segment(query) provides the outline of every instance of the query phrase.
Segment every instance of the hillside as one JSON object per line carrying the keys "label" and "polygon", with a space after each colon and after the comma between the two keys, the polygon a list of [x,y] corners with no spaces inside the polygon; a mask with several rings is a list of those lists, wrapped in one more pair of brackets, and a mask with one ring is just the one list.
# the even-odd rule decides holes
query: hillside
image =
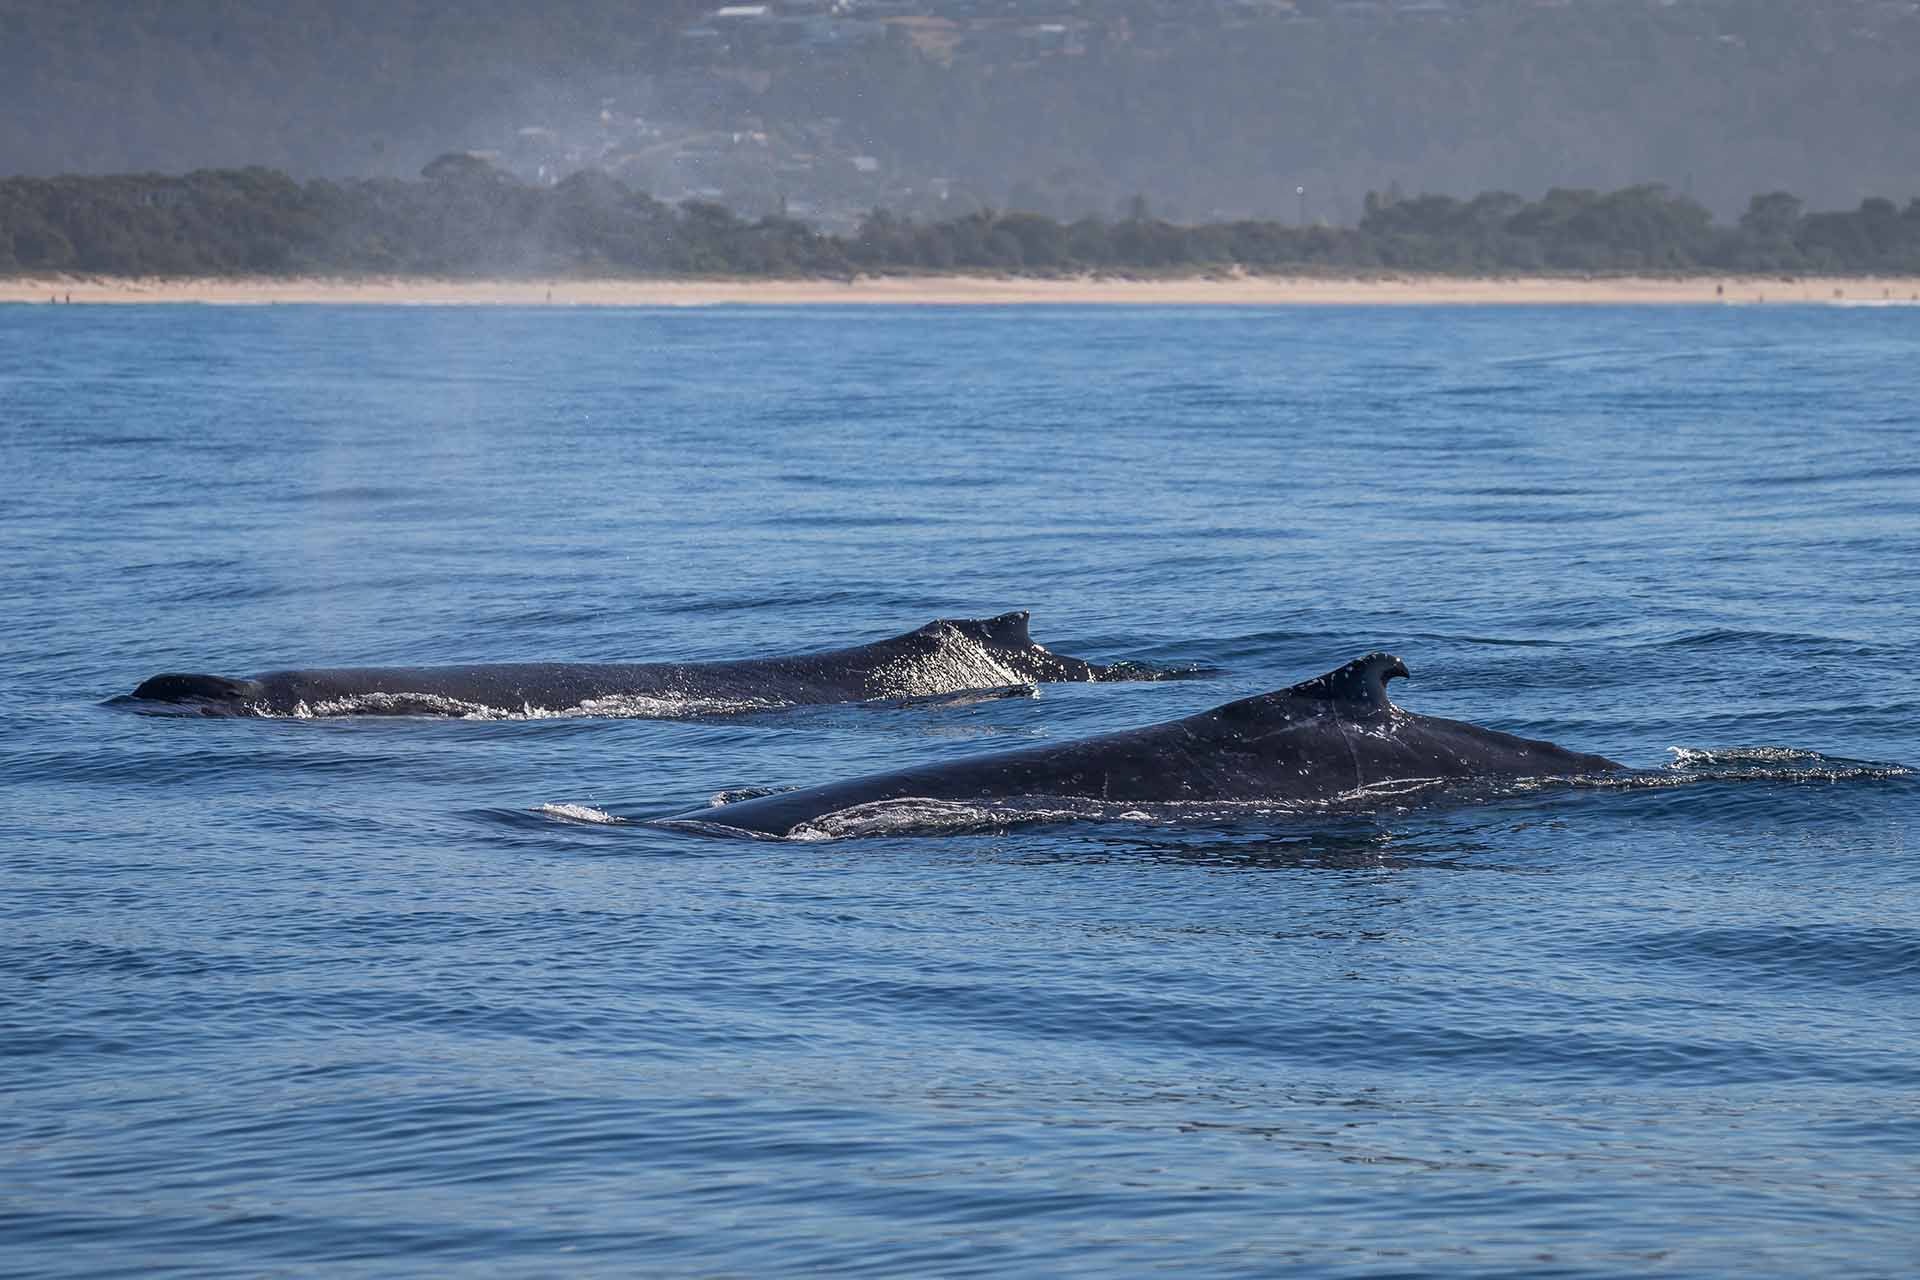
{"label": "hillside", "polygon": [[1184,222],[1253,216],[1354,226],[1368,190],[1455,193],[1661,183],[1731,219],[1753,191],[1792,190],[1816,207],[1851,207],[1875,192],[1906,192],[1920,168],[1920,136],[1906,120],[1920,93],[1920,5],[1869,0],[1020,0],[799,0],[727,10],[669,0],[467,0],[319,0],[290,8],[236,0],[0,0],[0,176],[265,166],[297,176],[411,176],[437,154],[469,149],[537,184],[595,167],[666,201],[713,200],[755,215],[785,212],[846,232],[873,206],[944,219],[983,207],[1113,219],[1144,194],[1157,214]]}

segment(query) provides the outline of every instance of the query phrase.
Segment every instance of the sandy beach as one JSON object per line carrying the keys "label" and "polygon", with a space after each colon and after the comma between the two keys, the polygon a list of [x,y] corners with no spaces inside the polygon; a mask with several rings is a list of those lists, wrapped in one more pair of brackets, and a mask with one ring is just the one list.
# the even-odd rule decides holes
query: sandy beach
{"label": "sandy beach", "polygon": [[1480,278],[1412,275],[1353,278],[1223,274],[1180,278],[1075,277],[1058,279],[969,275],[865,276],[846,281],[810,279],[607,279],[235,278],[190,279],[90,277],[0,278],[0,303],[261,305],[286,304],[674,307],[729,305],[913,304],[930,305],[1209,305],[1714,304],[1816,303],[1850,305],[1920,303],[1920,279],[1792,277],[1536,277]]}

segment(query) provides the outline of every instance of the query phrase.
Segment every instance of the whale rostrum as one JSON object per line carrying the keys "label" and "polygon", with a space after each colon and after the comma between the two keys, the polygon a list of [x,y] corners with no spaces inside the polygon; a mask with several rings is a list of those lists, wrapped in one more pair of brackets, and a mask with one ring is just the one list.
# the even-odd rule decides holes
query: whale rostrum
{"label": "whale rostrum", "polygon": [[425,667],[365,667],[280,670],[239,678],[193,673],[165,673],[150,678],[114,704],[235,715],[469,714],[486,711],[515,712],[695,715],[806,704],[930,696],[1035,683],[1152,678],[1155,672],[1125,665],[1104,666],[1053,652],[1031,640],[1026,610],[983,619],[940,619],[902,635],[838,650],[730,661],[623,663],[518,663]]}
{"label": "whale rostrum", "polygon": [[1411,713],[1391,703],[1386,682],[1409,673],[1400,658],[1378,651],[1286,689],[1250,697],[1166,723],[1064,743],[1028,747],[719,804],[677,819],[768,837],[821,832],[821,820],[866,806],[915,801],[984,806],[1020,804],[1043,809],[1052,801],[1089,802],[1104,806],[1249,801],[1312,804],[1390,786],[1490,778],[1564,777],[1622,769],[1612,760],[1461,722]]}

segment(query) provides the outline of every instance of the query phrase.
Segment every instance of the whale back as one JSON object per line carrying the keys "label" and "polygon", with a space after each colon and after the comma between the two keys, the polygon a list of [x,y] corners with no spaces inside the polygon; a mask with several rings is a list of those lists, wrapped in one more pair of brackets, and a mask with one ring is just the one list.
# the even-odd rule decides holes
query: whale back
{"label": "whale back", "polygon": [[791,655],[716,661],[632,663],[509,663],[430,667],[305,668],[270,671],[239,679],[200,673],[169,673],[152,677],[129,695],[109,701],[134,707],[174,705],[213,715],[453,714],[584,711],[590,706],[636,708],[639,715],[695,715],[843,701],[931,696],[1041,682],[1142,678],[1138,670],[1102,667],[1052,652],[1031,640],[1028,613],[1022,609],[983,619],[939,619],[901,635],[839,649]]}
{"label": "whale back", "polygon": [[1405,664],[1396,656],[1378,651],[1290,688],[1236,702],[1201,716],[1216,719],[1222,734],[1237,740],[1243,750],[1262,756],[1267,769],[1302,780],[1322,773],[1345,778],[1349,790],[1363,790],[1383,784],[1488,777],[1567,776],[1621,768],[1612,760],[1464,722],[1417,714],[1394,705],[1387,695],[1388,680],[1411,677]]}
{"label": "whale back", "polygon": [[1378,650],[1324,674],[1282,690],[1243,699],[1204,714],[1218,716],[1231,725],[1278,718],[1285,721],[1298,714],[1327,714],[1351,719],[1368,718],[1391,713],[1395,710],[1386,692],[1388,680],[1408,677],[1409,672],[1401,658]]}
{"label": "whale back", "polygon": [[1049,743],[769,795],[686,815],[704,823],[776,835],[860,805],[909,799],[967,802],[1060,798],[1133,804],[1239,801],[1321,803],[1363,794],[1376,787],[1493,776],[1562,776],[1619,768],[1612,761],[1460,722],[1418,715],[1394,706],[1385,694],[1387,681],[1408,676],[1405,665],[1391,654],[1375,653],[1286,689],[1242,699],[1176,721],[1065,743]]}
{"label": "whale back", "polygon": [[949,626],[996,648],[1023,651],[1037,647],[1031,638],[1029,629],[1030,611],[1016,610],[985,619],[965,619],[935,620],[929,627]]}
{"label": "whale back", "polygon": [[1032,641],[1029,630],[1030,612],[1021,609],[984,619],[937,619],[907,634],[867,647],[887,656],[874,664],[867,697],[913,696],[958,690],[1040,682],[1082,682],[1106,679],[1114,670],[1055,653]]}

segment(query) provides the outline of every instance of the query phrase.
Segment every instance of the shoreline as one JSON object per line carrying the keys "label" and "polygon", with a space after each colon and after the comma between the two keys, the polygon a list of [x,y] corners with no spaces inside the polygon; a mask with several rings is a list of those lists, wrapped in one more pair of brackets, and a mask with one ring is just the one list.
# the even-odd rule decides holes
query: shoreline
{"label": "shoreline", "polygon": [[289,277],[181,278],[73,276],[0,278],[0,303],[46,305],[51,298],[76,304],[315,305],[655,307],[861,305],[1387,305],[1744,305],[1761,304],[1914,305],[1920,302],[1920,278],[1803,276],[1563,277],[1552,276],[1464,277],[1405,274],[1347,278],[1219,273],[1186,277],[1087,276],[1059,278],[977,275],[862,276],[847,280],[774,278],[470,279]]}

